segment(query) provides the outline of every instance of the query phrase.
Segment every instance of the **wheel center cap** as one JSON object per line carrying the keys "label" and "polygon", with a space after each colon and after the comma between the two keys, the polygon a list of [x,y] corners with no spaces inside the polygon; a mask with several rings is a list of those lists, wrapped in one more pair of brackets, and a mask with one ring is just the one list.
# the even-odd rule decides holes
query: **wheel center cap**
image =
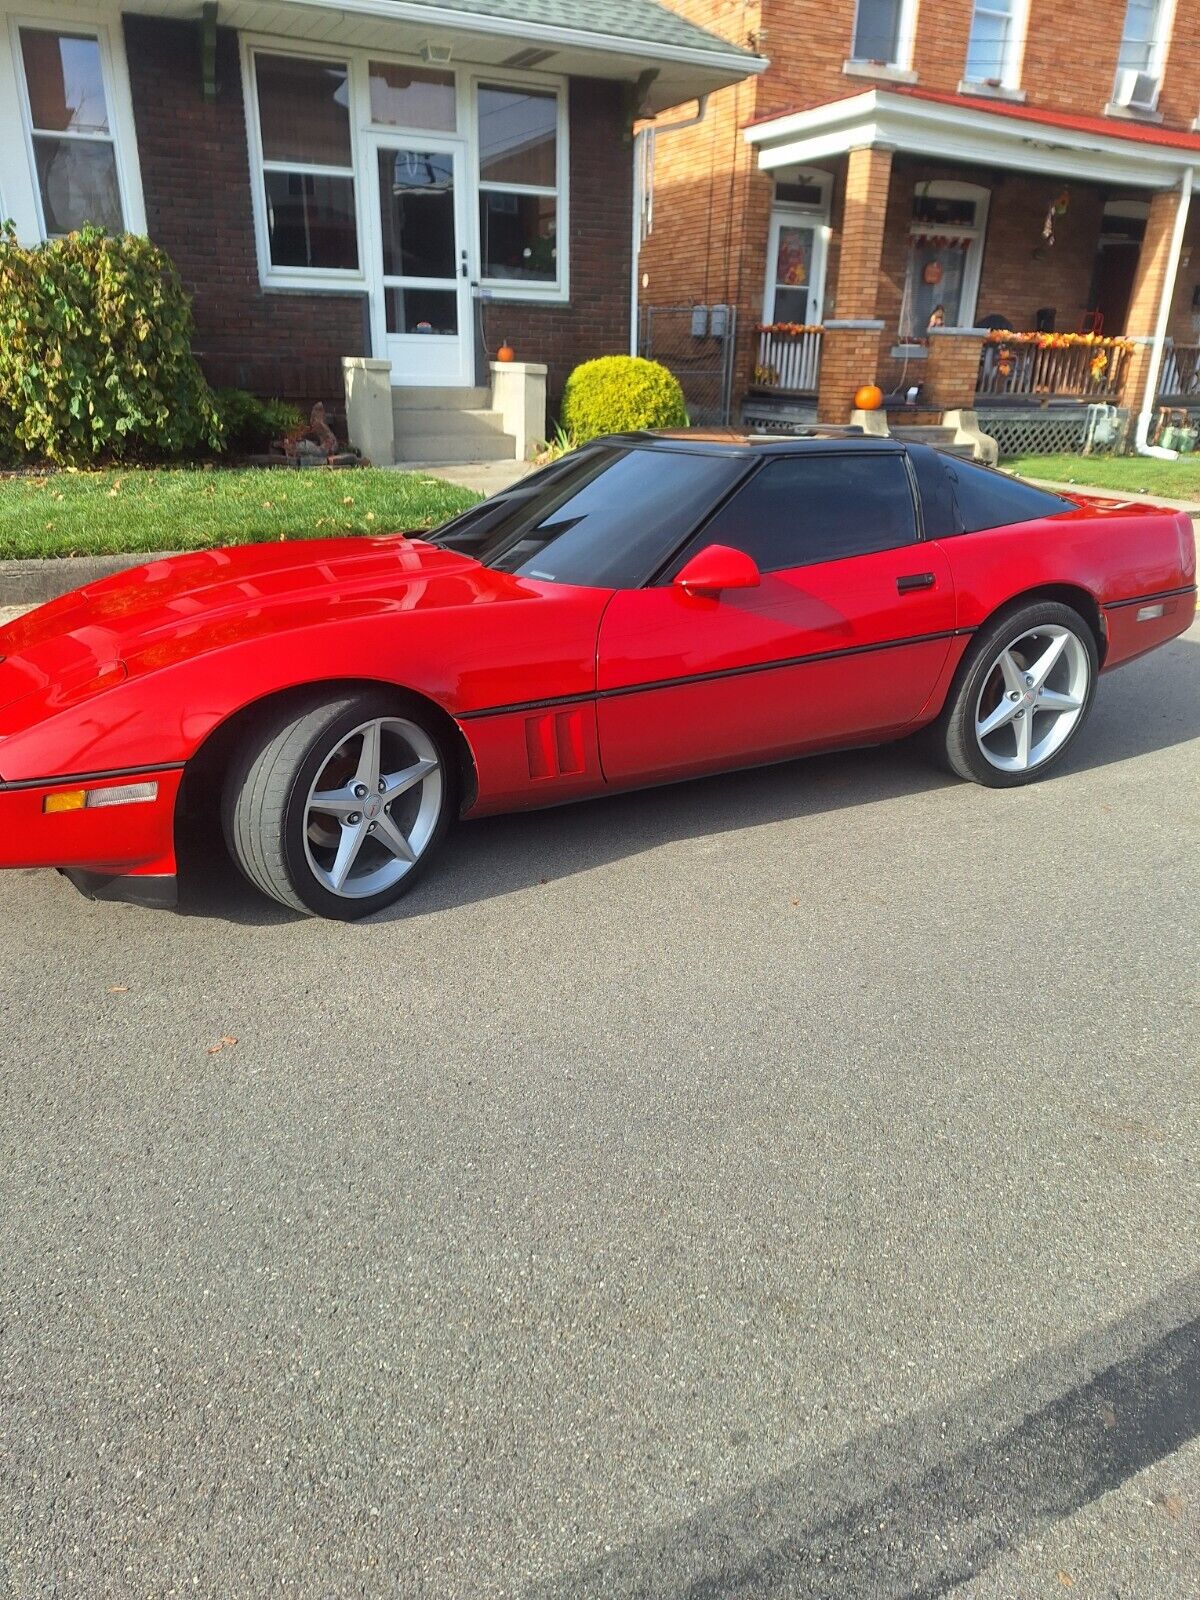
{"label": "wheel center cap", "polygon": [[376,798],[370,798],[364,804],[364,813],[368,820],[375,820],[380,813],[381,807],[381,802]]}

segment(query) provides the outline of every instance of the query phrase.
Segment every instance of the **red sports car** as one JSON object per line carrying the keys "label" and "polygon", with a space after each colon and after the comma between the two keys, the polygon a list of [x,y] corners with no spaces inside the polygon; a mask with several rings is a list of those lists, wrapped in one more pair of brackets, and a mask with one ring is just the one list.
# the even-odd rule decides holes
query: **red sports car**
{"label": "red sports car", "polygon": [[0,865],[60,867],[87,894],[174,903],[178,814],[212,794],[230,852],[252,884],[289,907],[347,920],[377,911],[408,889],[435,854],[451,819],[552,804],[929,730],[937,752],[961,777],[1001,788],[1044,775],[1082,730],[1101,674],[1185,631],[1196,611],[1196,547],[1187,515],[1135,505],[1062,497],[926,447],[836,433],[769,439],[693,433],[609,437],[572,454],[422,538],[399,535],[214,550],[165,560],[79,590],[0,629]]}

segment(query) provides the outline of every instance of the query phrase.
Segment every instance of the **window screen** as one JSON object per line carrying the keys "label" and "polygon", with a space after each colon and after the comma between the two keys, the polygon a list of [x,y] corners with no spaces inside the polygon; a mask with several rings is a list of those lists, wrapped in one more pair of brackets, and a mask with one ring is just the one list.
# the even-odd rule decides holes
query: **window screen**
{"label": "window screen", "polygon": [[973,532],[1060,514],[1074,508],[1070,502],[1057,495],[983,466],[962,460],[943,457],[943,464],[953,484],[959,515],[964,531]]}
{"label": "window screen", "polygon": [[683,559],[713,542],[747,552],[764,572],[819,563],[906,545],[917,537],[910,477],[901,454],[871,453],[803,456],[768,461],[711,520],[691,543]]}

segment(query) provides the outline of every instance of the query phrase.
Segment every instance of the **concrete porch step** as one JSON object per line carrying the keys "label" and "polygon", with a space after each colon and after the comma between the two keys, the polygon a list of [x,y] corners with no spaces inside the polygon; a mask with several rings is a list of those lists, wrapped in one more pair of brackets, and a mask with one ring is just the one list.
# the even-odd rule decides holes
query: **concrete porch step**
{"label": "concrete porch step", "polygon": [[464,438],[484,439],[503,432],[503,420],[500,413],[487,409],[457,410],[439,409],[423,411],[405,409],[394,414],[397,442],[453,433]]}
{"label": "concrete porch step", "polygon": [[890,426],[891,436],[902,441],[927,445],[966,459],[974,459],[974,448],[970,443],[955,444],[955,429],[937,424]]}
{"label": "concrete porch step", "polygon": [[466,436],[459,430],[448,428],[440,433],[425,433],[418,436],[397,434],[395,449],[397,463],[407,465],[434,465],[469,464],[491,461],[516,461],[516,440],[512,435],[490,431],[481,436]]}
{"label": "concrete porch step", "polygon": [[414,411],[467,411],[485,408],[490,404],[491,392],[487,386],[465,387],[392,387],[393,412],[397,415]]}

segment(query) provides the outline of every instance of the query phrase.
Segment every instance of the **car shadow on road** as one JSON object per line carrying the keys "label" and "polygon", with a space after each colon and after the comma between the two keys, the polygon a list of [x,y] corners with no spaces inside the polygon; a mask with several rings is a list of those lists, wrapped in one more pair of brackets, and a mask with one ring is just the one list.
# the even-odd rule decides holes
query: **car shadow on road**
{"label": "car shadow on road", "polygon": [[[890,801],[958,783],[932,763],[918,740],[820,756],[537,811],[512,814],[459,825],[427,876],[409,894],[370,922],[416,919],[571,876],[672,843]],[[1185,639],[1102,680],[1095,710],[1075,747],[1046,782],[1124,762],[1200,738],[1200,643]],[[245,882],[210,835],[180,841],[180,911],[185,915],[227,920],[238,925],[269,926],[299,919],[297,915],[264,899]]]}
{"label": "car shadow on road", "polygon": [[1200,1436],[1200,1273],[1178,1281],[1162,1296],[1067,1347],[1047,1349],[942,1407],[892,1423],[717,1502],[678,1525],[649,1531],[588,1565],[521,1590],[521,1600],[632,1600],[647,1596],[686,1600],[927,1600],[948,1594],[1034,1535],[1046,1539],[1050,1528]]}

